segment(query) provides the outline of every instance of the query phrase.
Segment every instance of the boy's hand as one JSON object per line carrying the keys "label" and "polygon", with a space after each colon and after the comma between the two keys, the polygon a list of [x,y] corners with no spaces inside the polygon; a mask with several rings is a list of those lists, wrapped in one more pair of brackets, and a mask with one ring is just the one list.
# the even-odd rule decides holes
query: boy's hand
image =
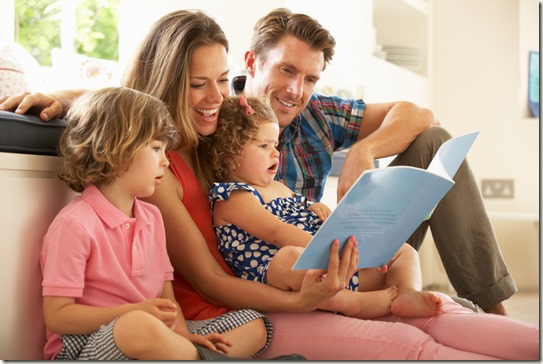
{"label": "boy's hand", "polygon": [[315,202],[308,207],[308,209],[316,214],[319,218],[323,222],[330,216],[331,212],[330,208],[324,204],[319,202]]}
{"label": "boy's hand", "polygon": [[177,322],[177,307],[171,300],[163,298],[154,298],[142,302],[137,304],[138,308],[151,314],[156,317],[160,320],[167,326],[174,329]]}
{"label": "boy's hand", "polygon": [[193,343],[207,348],[214,351],[221,352],[228,355],[228,347],[232,346],[231,342],[219,333],[212,333],[205,335],[189,334],[188,339]]}

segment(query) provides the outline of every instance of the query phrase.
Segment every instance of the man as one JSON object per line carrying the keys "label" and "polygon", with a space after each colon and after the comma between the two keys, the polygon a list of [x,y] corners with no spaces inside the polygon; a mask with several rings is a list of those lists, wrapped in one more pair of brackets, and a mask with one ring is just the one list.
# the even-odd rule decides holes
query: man
{"label": "man", "polygon": [[[373,168],[375,159],[394,155],[398,155],[391,165],[409,165],[425,169],[441,144],[452,136],[443,129],[433,112],[408,102],[366,104],[362,101],[323,96],[313,93],[321,73],[333,57],[335,40],[315,19],[303,14],[295,14],[286,9],[276,9],[259,20],[255,26],[250,49],[244,56],[247,75],[233,80],[233,91],[248,96],[267,95],[279,120],[281,131],[279,145],[280,155],[280,168],[276,177],[295,191],[317,201],[322,197],[325,182],[330,171],[333,151],[349,148],[338,182],[337,196],[339,200],[364,170]],[[491,226],[476,181],[465,160],[454,178],[456,184],[437,206],[430,220],[423,223],[407,242],[419,250],[429,225],[450,281],[460,297],[470,300],[487,312],[506,315],[502,301],[516,293],[516,286],[506,267]]]}

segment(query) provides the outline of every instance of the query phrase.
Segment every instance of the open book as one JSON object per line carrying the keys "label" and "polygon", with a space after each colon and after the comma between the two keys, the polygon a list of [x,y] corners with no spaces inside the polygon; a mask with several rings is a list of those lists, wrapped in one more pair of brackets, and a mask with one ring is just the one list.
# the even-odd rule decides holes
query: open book
{"label": "open book", "polygon": [[426,170],[408,166],[396,166],[366,171],[359,177],[312,239],[294,265],[292,269],[327,269],[330,253],[330,244],[335,239],[339,239],[341,250],[349,236],[356,236],[359,252],[359,268],[379,267],[387,263],[416,229],[430,214],[442,198],[454,184],[453,178],[478,134],[478,131],[455,137],[442,144]]}

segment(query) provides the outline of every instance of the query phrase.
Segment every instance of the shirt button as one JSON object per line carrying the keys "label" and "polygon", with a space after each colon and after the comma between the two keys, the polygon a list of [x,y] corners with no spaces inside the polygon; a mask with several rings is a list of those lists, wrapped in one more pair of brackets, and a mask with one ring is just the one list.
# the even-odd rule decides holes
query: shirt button
{"label": "shirt button", "polygon": [[137,251],[138,249],[136,245],[134,245],[133,248],[134,251]]}
{"label": "shirt button", "polygon": [[130,223],[126,223],[125,226],[126,229],[129,229],[130,227]]}

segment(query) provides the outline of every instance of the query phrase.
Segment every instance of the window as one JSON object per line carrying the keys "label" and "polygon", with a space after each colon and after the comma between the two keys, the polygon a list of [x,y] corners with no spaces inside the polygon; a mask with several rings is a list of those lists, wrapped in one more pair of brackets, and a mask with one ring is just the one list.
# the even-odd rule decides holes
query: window
{"label": "window", "polygon": [[15,0],[14,40],[28,50],[42,66],[52,66],[52,59],[51,50],[57,48],[96,58],[118,61],[118,32],[117,28],[119,0]]}

